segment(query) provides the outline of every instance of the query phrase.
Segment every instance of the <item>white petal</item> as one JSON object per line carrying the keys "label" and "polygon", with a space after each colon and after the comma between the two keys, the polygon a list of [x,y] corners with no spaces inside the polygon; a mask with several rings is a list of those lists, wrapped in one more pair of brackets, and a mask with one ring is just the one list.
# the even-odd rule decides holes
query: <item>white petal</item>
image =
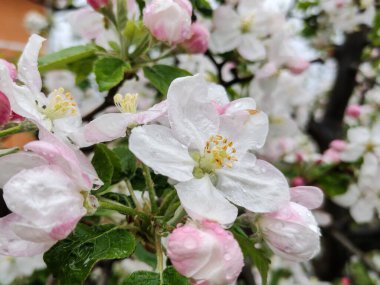
{"label": "white petal", "polygon": [[80,189],[68,176],[64,174],[60,168],[50,165],[46,165],[22,171],[10,179],[4,186],[4,199],[9,209],[20,216],[27,221],[29,221],[40,228],[50,232],[56,227],[67,222],[78,221],[85,213],[83,206],[83,197],[80,193]]}
{"label": "white petal", "polygon": [[223,106],[229,103],[230,102],[226,91],[224,87],[220,85],[214,83],[210,83],[208,87],[208,98],[212,101],[213,101],[222,106]]}
{"label": "white petal", "polygon": [[45,39],[36,34],[30,35],[30,37],[19,60],[18,65],[18,78],[35,93],[40,93],[42,86],[40,74],[38,70],[38,60],[39,52],[41,48],[42,44]]}
{"label": "white petal", "polygon": [[3,188],[4,184],[13,176],[23,170],[47,164],[48,162],[42,157],[36,154],[23,152],[18,152],[20,153],[11,154],[0,158],[0,188]]}
{"label": "white petal", "polygon": [[353,205],[357,202],[360,195],[360,191],[357,185],[355,184],[351,184],[348,189],[344,194],[333,197],[333,201],[339,205],[343,207],[349,207]]}
{"label": "white petal", "polygon": [[173,132],[177,139],[185,145],[198,150],[203,150],[206,142],[210,135],[216,135],[219,127],[219,116],[214,106],[208,98],[208,86],[204,79],[199,75],[197,75],[175,79],[171,84],[168,91],[168,113],[169,119]]}
{"label": "white petal", "polygon": [[35,102],[36,98],[30,89],[25,86],[19,86],[13,82],[9,74],[8,69],[4,66],[0,65],[0,91],[6,95],[10,102],[12,110],[19,115],[23,117],[37,121],[43,121],[43,115],[37,111],[36,104]]}
{"label": "white petal", "polygon": [[353,162],[357,160],[364,154],[366,146],[362,144],[356,144],[352,143],[347,145],[346,148],[340,155],[341,160],[347,162]]}
{"label": "white petal", "polygon": [[235,147],[239,152],[244,154],[248,150],[253,149],[257,149],[262,148],[264,144],[268,133],[269,127],[269,123],[267,115],[261,111],[257,111],[259,113],[251,114],[247,111],[243,110],[221,116],[220,129],[220,133],[225,136],[229,139],[233,141]]}
{"label": "white petal", "polygon": [[298,187],[294,187],[290,188],[290,191],[291,201],[300,204],[309,209],[314,209],[320,207],[323,201],[323,193],[319,188],[310,186],[300,186]]}
{"label": "white petal", "polygon": [[354,220],[358,223],[366,223],[371,222],[374,217],[375,208],[368,201],[364,199],[361,199],[350,208],[350,213]]}
{"label": "white petal", "polygon": [[364,127],[355,127],[357,128],[352,128],[348,130],[347,135],[349,142],[357,144],[365,144],[369,141],[370,137],[370,133],[368,129]]}
{"label": "white petal", "polygon": [[[238,14],[231,7],[227,6],[222,6],[215,11],[213,17],[213,23],[216,29],[211,33],[210,42],[210,46],[211,50],[217,53],[223,53],[234,49],[239,46],[241,38],[240,27],[240,18]],[[226,19],[228,19],[228,25],[226,25]]]}
{"label": "white petal", "polygon": [[208,176],[206,176],[200,179],[193,179],[189,181],[176,184],[175,187],[182,204],[189,216],[198,221],[207,220],[212,220],[224,225],[230,225],[235,221],[238,212],[236,207],[226,200],[223,196],[212,184]]}
{"label": "white petal", "polygon": [[220,170],[217,170],[218,180],[216,187],[222,191],[226,198],[232,202],[253,212],[263,213],[275,211],[288,203],[290,199],[289,188],[287,181],[283,174],[270,164],[264,161],[260,160],[255,161],[254,154],[247,153],[241,160],[236,162],[231,169],[224,168]]}
{"label": "white petal", "polygon": [[40,141],[31,142],[24,146],[25,149],[29,149],[36,153],[38,153],[51,163],[57,165],[63,169],[67,175],[71,177],[84,188],[82,190],[91,189],[93,185],[99,186],[104,184],[100,180],[94,168],[87,157],[78,149],[75,146],[67,144],[56,136],[44,129],[40,127],[39,134]]}
{"label": "white petal", "polygon": [[118,138],[125,137],[128,125],[134,121],[134,114],[120,113],[108,113],[110,114],[105,114],[98,117],[89,123],[84,127],[84,134],[85,138],[88,142],[95,143],[105,142],[114,140]]}
{"label": "white petal", "polygon": [[262,42],[255,37],[254,35],[250,34],[243,34],[241,38],[241,42],[237,49],[241,56],[248,60],[253,61],[261,60],[265,58],[266,56],[266,50]]}
{"label": "white petal", "polygon": [[0,229],[1,233],[0,238],[0,254],[8,256],[31,256],[39,254],[44,252],[48,250],[55,242],[47,243],[37,243],[24,240],[19,237],[14,233],[13,229],[13,225],[17,222],[21,221],[23,219],[15,214],[9,214],[9,215],[0,219]]}
{"label": "white petal", "polygon": [[190,156],[187,148],[179,142],[173,135],[170,129],[166,127],[157,125],[145,125],[147,126],[138,127],[133,129],[129,141],[130,150],[135,154],[137,158],[150,167],[155,171],[178,181],[185,181],[190,180],[193,176],[192,172],[195,165],[194,161]]}

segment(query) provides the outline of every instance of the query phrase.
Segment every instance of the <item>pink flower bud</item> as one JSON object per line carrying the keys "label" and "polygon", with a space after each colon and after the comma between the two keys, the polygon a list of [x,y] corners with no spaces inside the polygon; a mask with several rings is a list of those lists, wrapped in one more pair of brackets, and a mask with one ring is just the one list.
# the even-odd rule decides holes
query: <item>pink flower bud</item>
{"label": "pink flower bud", "polygon": [[288,260],[299,262],[306,261],[314,257],[319,252],[320,246],[319,240],[320,236],[320,232],[317,223],[310,210],[303,206],[294,202],[290,202],[288,205],[276,212],[265,214],[259,219],[259,226],[263,234],[265,240],[274,253]]}
{"label": "pink flower bud", "polygon": [[204,53],[206,52],[208,48],[209,38],[210,35],[208,30],[202,25],[201,24],[196,22],[192,24],[191,29],[191,36],[189,39],[182,43],[182,46],[190,53]]}
{"label": "pink flower bud", "polygon": [[87,2],[93,9],[98,10],[103,7],[107,5],[108,5],[109,1],[110,0],[87,0]]}
{"label": "pink flower bud", "polygon": [[297,176],[293,178],[291,182],[291,185],[294,187],[300,186],[304,186],[306,184],[304,178],[300,176]]}
{"label": "pink flower bud", "polygon": [[331,148],[339,152],[341,152],[345,150],[346,149],[347,143],[345,141],[341,140],[336,139],[338,140],[333,140],[330,144],[330,148]]}
{"label": "pink flower bud", "polygon": [[346,277],[342,277],[340,281],[342,285],[350,285],[351,284],[350,279],[351,278]]}
{"label": "pink flower bud", "polygon": [[302,59],[298,59],[292,61],[287,64],[288,69],[294,74],[298,74],[297,75],[302,73],[309,68],[310,64],[310,62],[306,60]]}
{"label": "pink flower bud", "polygon": [[187,0],[154,0],[146,6],[143,13],[143,21],[145,25],[150,31],[154,37],[161,41],[164,41],[174,45],[183,42],[191,36],[191,26],[192,4]]}
{"label": "pink flower bud", "polygon": [[360,116],[361,112],[361,106],[357,105],[358,104],[355,104],[348,106],[346,110],[346,114],[351,117],[354,118],[358,118]]}
{"label": "pink flower bud", "polygon": [[322,156],[322,162],[329,164],[333,164],[338,163],[341,161],[340,157],[340,153],[334,149],[329,149],[325,151]]}
{"label": "pink flower bud", "polygon": [[5,95],[1,92],[0,93],[0,126],[5,124],[10,120],[12,112],[11,113],[11,109],[9,101]]}
{"label": "pink flower bud", "polygon": [[[12,119],[12,112],[9,100],[8,99],[5,94],[0,91],[0,126],[5,124]],[[10,76],[14,81],[17,77],[17,71],[15,66],[7,61],[3,59],[0,59],[0,65],[4,65],[8,70]]]}
{"label": "pink flower bud", "polygon": [[168,245],[168,255],[177,271],[183,275],[191,279],[193,285],[208,285],[231,284],[236,280],[240,273],[244,264],[241,250],[237,242],[233,237],[231,233],[223,229],[219,224],[213,222],[205,221],[201,225],[197,225],[190,223],[178,228],[169,236]]}

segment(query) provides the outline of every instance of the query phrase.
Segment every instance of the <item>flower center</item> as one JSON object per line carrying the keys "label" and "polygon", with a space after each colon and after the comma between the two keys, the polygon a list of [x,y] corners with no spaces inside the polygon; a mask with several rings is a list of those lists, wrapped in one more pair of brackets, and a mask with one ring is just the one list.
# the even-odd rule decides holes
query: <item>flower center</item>
{"label": "flower center", "polygon": [[241,32],[244,33],[249,33],[251,30],[252,23],[254,19],[254,15],[253,14],[249,16],[248,16],[241,20],[240,27]]}
{"label": "flower center", "polygon": [[[73,98],[69,92],[65,92],[64,88],[60,88],[53,91],[53,94],[49,98],[47,105],[39,106],[41,113],[45,114],[49,118],[53,120],[76,115],[77,113],[77,106]],[[37,103],[38,106],[38,102]]]}
{"label": "flower center", "polygon": [[114,97],[114,102],[119,111],[123,113],[136,113],[137,105],[138,94],[136,93],[128,93],[124,95],[124,96],[120,94],[116,94]]}
{"label": "flower center", "polygon": [[238,160],[236,156],[232,155],[237,152],[233,146],[233,142],[224,137],[220,135],[210,136],[210,137],[206,142],[203,152],[203,155],[198,152],[195,152],[191,154],[193,158],[198,164],[194,169],[193,173],[195,177],[200,178],[206,173],[213,173],[216,169],[220,169],[224,167],[232,168],[234,162]]}

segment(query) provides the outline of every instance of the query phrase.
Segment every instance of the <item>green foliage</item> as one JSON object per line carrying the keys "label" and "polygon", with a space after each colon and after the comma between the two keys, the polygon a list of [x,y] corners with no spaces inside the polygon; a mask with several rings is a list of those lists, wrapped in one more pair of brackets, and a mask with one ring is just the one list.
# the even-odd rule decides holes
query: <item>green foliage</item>
{"label": "green foliage", "polygon": [[143,70],[145,76],[150,82],[162,95],[166,96],[169,87],[172,81],[177,78],[182,77],[189,76],[192,74],[187,71],[173,66],[163,65],[157,65],[150,67],[144,67]]}
{"label": "green foliage", "polygon": [[373,280],[369,274],[368,270],[366,270],[366,267],[360,262],[355,262],[351,264],[350,263],[348,270],[350,278],[351,276],[352,282],[353,284],[364,285],[376,285],[377,283]]}
{"label": "green foliage", "polygon": [[137,243],[135,252],[134,253],[134,254],[138,259],[139,260],[147,264],[153,268],[155,268],[157,264],[156,254],[155,256],[155,254],[148,251],[139,243]]}
{"label": "green foliage", "polygon": [[129,150],[128,146],[124,145],[121,145],[113,149],[113,151],[119,159],[121,164],[121,169],[129,178],[133,176],[135,174],[137,166],[136,161],[136,159],[133,153]]}
{"label": "green foliage", "polygon": [[129,68],[130,70],[130,65],[122,60],[118,58],[110,57],[104,57],[95,61],[94,67],[94,71],[97,83],[100,91],[106,91],[110,89],[120,83],[124,78],[124,74]]}
{"label": "green foliage", "polygon": [[85,58],[72,63],[68,64],[68,69],[74,73],[76,74],[76,84],[79,84],[85,80],[86,80],[93,70],[93,66],[96,59],[96,58],[97,57],[93,56],[91,57]]}
{"label": "green foliage", "polygon": [[255,243],[247,236],[244,233],[240,228],[234,227],[232,231],[236,240],[237,240],[240,246],[245,257],[250,258],[253,263],[257,268],[260,273],[262,280],[262,285],[266,285],[267,283],[270,260],[266,252],[262,249],[255,247]]}
{"label": "green foliage", "polygon": [[370,32],[369,37],[370,40],[372,45],[378,47],[376,46],[380,46],[380,11],[377,11],[376,15],[375,15],[373,27]]}
{"label": "green foliage", "polygon": [[84,45],[82,46],[77,46],[64,49],[57,52],[46,55],[40,58],[38,62],[39,64],[39,72],[45,72],[51,70],[57,69],[61,69],[65,68],[67,64],[69,64],[77,62],[87,58],[94,57],[95,53],[96,53],[97,49],[94,45]]}
{"label": "green foliage", "polygon": [[160,276],[158,273],[143,271],[138,271],[131,274],[121,285],[188,285],[189,283],[187,279],[179,274],[173,267],[168,267],[163,273],[163,281],[164,282],[160,283]]}
{"label": "green foliage", "polygon": [[[140,54],[143,50],[144,42],[148,39],[150,38],[148,30],[147,30],[142,21],[128,21],[123,32],[123,34],[126,39],[126,45],[129,46],[134,46],[136,50],[140,50],[139,51]],[[136,56],[138,52],[136,51],[134,54]]]}
{"label": "green foliage", "polygon": [[102,225],[90,227],[79,223],[74,232],[67,238],[62,240],[52,247],[49,251],[45,253],[44,258],[49,270],[59,282],[60,285],[72,285],[83,284],[96,263],[101,260],[105,260],[127,258],[133,253],[136,244],[135,239],[128,231],[113,225]]}
{"label": "green foliage", "polygon": [[302,1],[297,1],[297,3],[296,7],[301,10],[306,10],[312,7],[314,7],[319,5],[319,1],[317,0],[300,0]]}
{"label": "green foliage", "polygon": [[103,181],[104,185],[96,192],[102,192],[114,183],[120,181],[122,178],[122,167],[121,162],[118,156],[104,144],[97,144],[95,147],[94,156],[92,160],[92,164],[94,167],[99,177]]}
{"label": "green foliage", "polygon": [[212,16],[213,11],[211,6],[207,0],[191,0],[192,4],[194,8],[195,9],[200,12],[203,16],[210,17]]}
{"label": "green foliage", "polygon": [[308,173],[307,177],[307,181],[313,181],[313,184],[318,184],[323,191],[330,197],[343,194],[347,191],[349,184],[352,182],[353,176],[347,164],[341,164],[337,165],[319,165],[321,166],[314,165]]}

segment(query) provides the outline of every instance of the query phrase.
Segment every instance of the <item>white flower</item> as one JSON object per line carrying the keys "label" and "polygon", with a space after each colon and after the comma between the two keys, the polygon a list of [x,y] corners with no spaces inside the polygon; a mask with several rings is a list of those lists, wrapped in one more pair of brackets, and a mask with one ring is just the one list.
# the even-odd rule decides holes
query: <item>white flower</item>
{"label": "white flower", "polygon": [[347,134],[347,138],[348,142],[346,148],[341,154],[341,160],[348,162],[353,162],[357,160],[361,157],[367,152],[373,153],[378,157],[380,157],[380,120],[373,125],[371,129],[363,126],[355,127],[348,130]]}
{"label": "white flower", "polygon": [[0,256],[0,274],[1,278],[0,283],[2,285],[8,285],[12,283],[16,278],[21,277],[29,276],[36,270],[40,270],[46,268],[42,255],[39,255],[31,257],[20,257]]}
{"label": "white flower", "polygon": [[265,59],[266,51],[262,40],[273,32],[279,29],[283,23],[284,19],[283,15],[279,9],[271,4],[272,1],[261,1],[243,0],[239,2],[236,12],[230,5],[224,5],[215,10],[213,20],[215,29],[211,34],[210,46],[213,51],[218,53],[222,53],[237,49],[241,56],[252,61]]}
{"label": "white flower", "polygon": [[183,206],[191,217],[195,219],[209,219],[225,224],[233,223],[237,215],[237,209],[231,202],[254,212],[267,212],[276,210],[289,200],[289,193],[286,179],[278,170],[265,161],[257,160],[248,150],[262,147],[268,130],[268,123],[266,115],[262,112],[256,110],[256,105],[253,99],[245,98],[228,103],[228,99],[222,87],[214,86],[209,87],[199,75],[176,79],[171,85],[168,92],[168,115],[171,128],[158,125],[150,125],[134,128],[129,141],[131,151],[143,162],[155,171],[179,182],[175,186]]}
{"label": "white flower", "polygon": [[41,78],[38,69],[38,55],[44,38],[34,34],[30,38],[18,62],[18,71],[17,78],[25,85],[19,85],[13,81],[6,67],[0,64],[0,91],[6,95],[10,102],[12,110],[17,114],[28,119],[37,124],[49,130],[65,135],[70,133],[80,126],[81,122],[81,117],[77,106],[70,93],[66,92],[61,88],[54,91],[46,97],[41,91],[42,85]]}
{"label": "white flower", "polygon": [[350,209],[350,214],[357,223],[363,223],[370,222],[375,216],[375,212],[380,218],[380,202],[379,198],[380,192],[380,167],[378,159],[373,153],[367,153],[364,157],[363,165],[361,166],[360,173],[357,184],[351,184],[345,194],[337,196],[333,199],[337,204]]}

